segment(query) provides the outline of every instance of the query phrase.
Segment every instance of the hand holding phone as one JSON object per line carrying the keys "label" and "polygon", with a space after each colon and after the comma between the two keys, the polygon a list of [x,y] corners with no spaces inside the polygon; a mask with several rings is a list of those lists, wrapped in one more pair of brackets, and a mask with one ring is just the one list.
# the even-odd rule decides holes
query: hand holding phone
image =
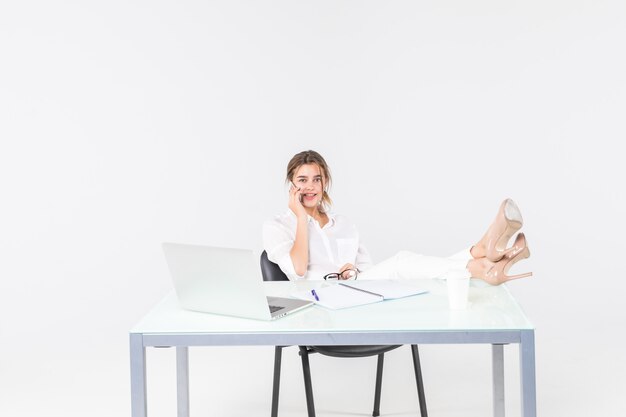
{"label": "hand holding phone", "polygon": [[303,199],[302,193],[300,188],[296,186],[293,182],[291,182],[289,203],[289,207],[294,214],[299,217],[307,215],[306,211],[302,203]]}
{"label": "hand holding phone", "polygon": [[296,186],[293,182],[291,182],[291,186],[295,189],[297,194],[298,194],[300,203],[302,203],[303,199],[303,197],[301,193],[300,192],[300,188]]}

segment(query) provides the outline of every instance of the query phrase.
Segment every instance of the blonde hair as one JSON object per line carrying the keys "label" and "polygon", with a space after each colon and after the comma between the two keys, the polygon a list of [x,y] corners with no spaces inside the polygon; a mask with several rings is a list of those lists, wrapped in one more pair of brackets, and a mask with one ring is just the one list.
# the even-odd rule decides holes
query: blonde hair
{"label": "blonde hair", "polygon": [[311,150],[307,150],[294,155],[288,163],[286,177],[286,183],[293,182],[293,178],[296,172],[302,165],[313,164],[319,166],[322,177],[322,186],[323,194],[321,202],[322,202],[322,206],[319,211],[324,212],[332,205],[332,201],[328,193],[332,181],[329,167],[323,157],[315,151]]}

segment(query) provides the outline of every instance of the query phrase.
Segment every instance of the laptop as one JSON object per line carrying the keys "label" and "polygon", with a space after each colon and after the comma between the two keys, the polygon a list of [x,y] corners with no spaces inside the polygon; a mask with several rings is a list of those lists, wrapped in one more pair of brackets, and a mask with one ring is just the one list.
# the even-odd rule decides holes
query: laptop
{"label": "laptop", "polygon": [[180,305],[185,309],[202,312],[263,320],[273,320],[312,305],[310,301],[278,297],[265,297],[259,262],[254,257],[253,250],[225,248],[165,242],[162,246]]}

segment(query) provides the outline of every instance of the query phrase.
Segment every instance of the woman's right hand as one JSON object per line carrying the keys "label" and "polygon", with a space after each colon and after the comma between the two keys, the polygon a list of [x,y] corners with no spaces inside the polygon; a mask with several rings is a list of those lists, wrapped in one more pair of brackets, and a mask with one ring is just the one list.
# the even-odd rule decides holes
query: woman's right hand
{"label": "woman's right hand", "polygon": [[289,194],[289,201],[288,205],[290,210],[299,218],[307,216],[307,213],[301,201],[301,192],[300,188],[295,187],[294,183],[291,183]]}

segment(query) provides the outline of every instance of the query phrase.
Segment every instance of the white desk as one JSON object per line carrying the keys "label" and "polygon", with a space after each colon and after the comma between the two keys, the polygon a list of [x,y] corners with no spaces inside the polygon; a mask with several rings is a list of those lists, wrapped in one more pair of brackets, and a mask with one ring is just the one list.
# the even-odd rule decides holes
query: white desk
{"label": "white desk", "polygon": [[[455,344],[476,343],[492,345],[493,380],[493,408],[495,417],[504,417],[504,344],[519,343],[522,417],[536,417],[534,328],[504,285],[492,287],[472,279],[469,296],[470,306],[466,311],[452,311],[448,309],[445,282],[437,280],[415,281],[430,292],[426,294],[342,310],[333,311],[317,306],[301,311],[275,321],[267,322],[186,311],[179,307],[174,293],[170,294],[154,307],[130,332],[132,417],[147,417],[145,347],[175,346],[177,350],[178,417],[189,417],[188,364],[188,346],[242,345],[336,345],[379,344]],[[311,288],[312,283],[266,282],[267,295],[288,295],[295,289]]]}

